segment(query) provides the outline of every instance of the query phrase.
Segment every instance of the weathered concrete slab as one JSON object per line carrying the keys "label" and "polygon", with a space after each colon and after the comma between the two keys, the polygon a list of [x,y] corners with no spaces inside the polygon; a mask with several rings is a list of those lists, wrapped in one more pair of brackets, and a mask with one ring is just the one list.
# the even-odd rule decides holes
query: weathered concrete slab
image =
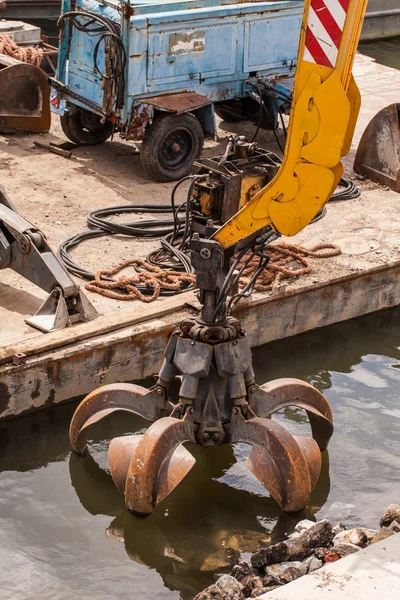
{"label": "weathered concrete slab", "polygon": [[[0,365],[0,418],[15,416],[34,409],[48,406],[81,396],[104,384],[137,380],[157,374],[168,338],[185,313],[173,312],[162,319],[154,318],[141,324],[122,328],[104,335],[99,335],[39,354],[29,356],[24,364],[15,367],[12,363]],[[252,347],[257,346],[400,304],[400,262],[392,264],[286,293],[281,296],[256,299],[251,303],[238,307],[237,314],[241,319]],[[20,352],[25,348],[21,343]]]}
{"label": "weathered concrete slab", "polygon": [[[28,327],[23,318],[34,313],[43,301],[43,292],[11,272],[2,270],[0,288],[0,419],[84,395],[103,383],[138,380],[157,373],[168,336],[184,314],[185,302],[196,302],[192,293],[174,298],[164,298],[146,307],[138,303],[119,302],[88,293],[102,317],[88,324],[79,324],[64,332],[45,335]],[[285,295],[256,294],[249,305],[239,306],[239,312],[253,347],[400,304],[400,196],[369,182],[358,182],[362,191],[361,197],[354,200],[328,204],[326,216],[288,241],[308,247],[324,242],[334,242],[342,248],[342,255],[328,259],[309,259],[313,271],[308,275],[288,282],[288,291]],[[77,158],[72,162],[32,147],[32,137],[23,134],[7,138],[0,135],[0,165],[2,169],[2,183],[20,212],[43,230],[54,248],[67,237],[85,229],[86,214],[95,208],[136,202],[142,204],[157,202],[168,204],[172,184],[157,184],[144,178],[134,144],[109,141],[101,146],[73,150]],[[366,124],[377,111],[400,98],[400,72],[377,64],[369,58],[359,55],[354,72],[363,96],[363,106],[355,140],[356,144]],[[129,256],[145,256],[157,246],[156,240],[140,241],[122,235],[81,245],[73,253],[73,259],[88,269],[111,268]],[[220,123],[220,143],[207,142],[205,155],[221,154],[225,145],[226,124]],[[40,137],[44,140],[61,143],[64,139],[58,124],[54,123],[50,133]],[[233,130],[250,138],[254,133],[254,125],[240,122]],[[260,145],[274,149],[272,133],[262,131],[259,140]],[[14,356],[21,353],[27,355],[25,364],[13,364]],[[347,175],[351,175],[354,146],[346,164]],[[376,80],[386,81],[376,94]]]}
{"label": "weathered concrete slab", "polygon": [[353,600],[357,598],[365,600],[398,600],[400,592],[400,535],[398,534],[369,547],[288,584],[276,590],[260,596],[258,600]]}

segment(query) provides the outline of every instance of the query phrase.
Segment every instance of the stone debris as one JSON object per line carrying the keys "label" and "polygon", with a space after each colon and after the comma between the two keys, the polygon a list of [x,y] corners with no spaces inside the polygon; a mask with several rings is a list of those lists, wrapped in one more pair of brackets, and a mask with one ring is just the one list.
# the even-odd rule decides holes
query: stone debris
{"label": "stone debris", "polygon": [[387,527],[395,520],[400,522],[400,504],[391,504],[386,510],[383,515],[380,521],[380,526],[383,527]]}
{"label": "stone debris", "polygon": [[251,595],[251,598],[256,598],[263,595],[264,594],[274,590],[275,589],[280,586],[271,586],[269,587],[265,587],[254,590],[253,591]]}
{"label": "stone debris", "polygon": [[399,533],[400,531],[400,523],[397,521],[393,521],[390,525],[389,527],[396,533]]}
{"label": "stone debris", "polygon": [[243,587],[235,578],[229,575],[224,575],[219,578],[215,584],[210,586],[205,590],[196,595],[195,600],[244,600]]}
{"label": "stone debris", "polygon": [[[326,519],[315,523],[307,519],[298,522],[293,531],[285,541],[267,545],[251,555],[250,562],[240,559],[240,551],[244,552],[241,547],[249,547],[252,543],[247,534],[241,538],[242,534],[224,538],[235,547],[228,547],[207,557],[202,566],[202,571],[212,571],[211,565],[216,565],[215,571],[228,565],[233,566],[230,576],[226,575],[219,578],[216,583],[197,595],[193,600],[243,600],[247,598],[256,598],[305,575],[321,568],[328,563],[335,562],[368,546],[400,532],[400,505],[391,504],[381,518],[381,526],[379,530],[361,527],[347,529],[343,523],[339,522],[332,524]],[[269,536],[265,535],[265,540],[268,544]],[[258,534],[258,543],[262,534]]]}
{"label": "stone debris", "polygon": [[345,531],[346,529],[345,525],[343,523],[339,522],[335,522],[332,526],[332,529],[335,536],[342,531]]}
{"label": "stone debris", "polygon": [[323,560],[326,554],[327,554],[330,552],[328,548],[322,547],[318,547],[314,550],[313,554],[317,559]]}
{"label": "stone debris", "polygon": [[395,531],[389,527],[382,527],[373,539],[371,543],[374,544],[378,542],[382,541],[395,534]]}
{"label": "stone debris", "polygon": [[295,532],[301,533],[301,532],[314,526],[315,524],[314,522],[307,519],[300,521],[295,527]]}
{"label": "stone debris", "polygon": [[271,576],[280,584],[285,584],[290,582],[306,574],[308,570],[307,566],[303,563],[298,561],[291,562],[287,562],[275,565],[268,567],[266,575]]}
{"label": "stone debris", "polygon": [[332,546],[331,553],[337,554],[342,558],[349,555],[359,551],[360,550],[360,546],[347,542],[338,542],[333,547]]}
{"label": "stone debris", "polygon": [[327,520],[323,520],[302,531],[298,536],[260,550],[252,556],[251,561],[252,566],[256,568],[261,568],[273,564],[283,562],[290,560],[300,560],[311,554],[312,550],[319,546],[324,546],[330,543],[333,538],[333,533],[331,524]]}
{"label": "stone debris", "polygon": [[301,562],[306,566],[308,574],[318,569],[323,566],[323,562],[322,560],[317,558],[314,554],[313,554],[308,557]]}
{"label": "stone debris", "polygon": [[363,548],[370,544],[378,532],[379,531],[371,529],[363,528],[353,528],[353,529],[341,531],[333,538],[333,545],[339,544],[343,542],[352,544],[357,546]]}
{"label": "stone debris", "polygon": [[242,582],[245,577],[251,574],[257,574],[257,571],[254,569],[252,567],[248,562],[241,560],[240,560],[237,565],[234,566],[231,572],[231,575],[235,577],[239,582]]}

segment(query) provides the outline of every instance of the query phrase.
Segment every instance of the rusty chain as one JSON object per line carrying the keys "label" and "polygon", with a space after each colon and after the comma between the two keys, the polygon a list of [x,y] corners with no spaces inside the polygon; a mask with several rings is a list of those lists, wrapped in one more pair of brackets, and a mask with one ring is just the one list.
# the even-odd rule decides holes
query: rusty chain
{"label": "rusty chain", "polygon": [[[166,270],[151,264],[142,259],[137,258],[127,260],[108,270],[98,270],[93,281],[88,282],[85,286],[87,290],[112,299],[125,301],[138,300],[147,303],[155,301],[160,295],[162,289],[177,291],[181,290],[181,283],[195,285],[196,276],[178,271]],[[321,243],[309,249],[297,245],[282,242],[268,247],[268,252],[271,256],[270,262],[261,274],[255,287],[255,291],[269,291],[274,284],[288,278],[296,278],[310,273],[312,268],[306,258],[329,258],[341,254],[341,248],[331,243]],[[257,271],[259,260],[256,256],[244,271],[240,282],[245,285]],[[136,267],[137,273],[127,276],[120,276],[116,281],[105,280],[104,277],[109,278],[119,273],[124,269],[131,266]],[[134,286],[143,284],[154,289],[153,294],[149,295],[144,294]]]}
{"label": "rusty chain", "polygon": [[[267,266],[260,275],[254,289],[259,292],[270,290],[274,284],[278,283],[284,279],[299,277],[310,273],[313,270],[306,258],[330,258],[341,254],[341,250],[337,245],[330,243],[321,243],[314,246],[310,249],[294,244],[290,244],[283,242],[268,247],[268,253],[271,257]],[[256,255],[244,272],[240,282],[247,283],[257,270],[259,265],[259,259]]]}
{"label": "rusty chain", "polygon": [[[164,270],[141,259],[135,258],[136,259],[126,260],[110,270],[98,270],[95,275],[95,279],[85,284],[86,289],[112,299],[127,301],[137,299],[146,303],[150,303],[156,300],[160,295],[161,289],[165,289],[178,292],[181,288],[181,282],[194,285],[196,279],[194,275],[189,274],[176,271]],[[103,280],[102,277],[112,277],[129,266],[133,266],[138,270],[135,274],[128,276],[122,276],[118,279],[114,281]],[[146,295],[134,286],[138,284],[143,284],[149,287],[153,287],[154,291],[152,295]]]}

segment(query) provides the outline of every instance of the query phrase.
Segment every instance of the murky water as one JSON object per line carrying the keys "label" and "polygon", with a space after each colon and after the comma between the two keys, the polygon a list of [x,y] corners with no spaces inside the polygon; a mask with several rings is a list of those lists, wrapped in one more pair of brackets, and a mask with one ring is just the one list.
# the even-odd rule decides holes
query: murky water
{"label": "murky water", "polygon": [[400,37],[360,43],[359,48],[360,52],[376,59],[378,63],[395,68],[400,69]]}
{"label": "murky water", "polygon": [[[377,526],[378,519],[387,505],[400,497],[400,308],[329,328],[259,349],[253,353],[258,382],[285,376],[304,378],[325,393],[334,411],[336,430],[324,459],[323,472],[308,509],[302,515],[284,516],[245,466],[246,446],[205,451],[195,447],[197,463],[185,481],[146,519],[139,519],[128,513],[109,476],[98,465],[106,466],[107,439],[120,433],[143,431],[144,424],[140,419],[126,418],[97,426],[91,446],[92,457],[80,458],[69,453],[68,426],[75,405],[60,406],[0,425],[0,597],[4,600],[70,600],[74,598],[104,600],[124,598],[187,599],[214,580],[210,568],[222,571],[217,561],[226,548],[239,546],[246,551],[255,551],[260,542],[282,538],[301,517],[340,519],[351,525]],[[299,410],[288,410],[280,417],[291,431],[307,432],[309,427]]]}

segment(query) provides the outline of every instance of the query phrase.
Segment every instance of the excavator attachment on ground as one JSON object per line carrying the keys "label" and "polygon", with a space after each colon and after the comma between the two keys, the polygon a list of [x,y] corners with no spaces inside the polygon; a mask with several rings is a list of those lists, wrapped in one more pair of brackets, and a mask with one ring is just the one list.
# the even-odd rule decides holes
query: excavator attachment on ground
{"label": "excavator attachment on ground", "polygon": [[66,327],[77,321],[87,321],[96,318],[98,314],[88,299],[71,278],[66,270],[49,246],[43,233],[19,214],[0,185],[0,271],[4,269],[11,269],[50,294],[35,315],[25,320],[29,325],[46,333]]}
{"label": "excavator attachment on ground", "polygon": [[0,54],[0,130],[21,130],[36,133],[49,132],[51,122],[50,109],[50,89],[46,74],[36,66],[22,62],[12,57]]}
{"label": "excavator attachment on ground", "polygon": [[397,192],[400,192],[400,104],[392,104],[379,112],[371,121],[367,127],[361,139],[357,152],[354,165],[355,172],[383,185],[387,186]]}
{"label": "excavator attachment on ground", "polygon": [[[191,186],[187,209],[190,214],[191,264],[196,274],[202,308],[198,317],[184,320],[170,338],[156,384],[150,391],[137,385],[112,384],[92,392],[77,408],[70,425],[70,442],[79,455],[85,450],[89,427],[118,410],[138,414],[152,423],[144,435],[127,436],[112,440],[108,454],[111,475],[129,510],[147,516],[178,485],[193,466],[194,460],[189,451],[191,443],[205,447],[242,442],[252,446],[246,465],[285,511],[296,512],[305,508],[320,474],[322,452],[327,446],[333,431],[333,416],[326,398],[310,384],[294,379],[277,379],[259,387],[255,381],[249,342],[239,321],[231,315],[231,309],[240,298],[250,294],[258,274],[269,264],[268,245],[281,234],[293,235],[306,226],[330,198],[342,174],[341,158],[350,148],[360,103],[359,93],[352,75],[352,67],[367,4],[367,0],[306,0],[289,131],[285,156],[280,167],[271,155],[243,139],[233,138],[221,160],[208,160],[209,168],[199,172]],[[295,437],[273,418],[274,413],[292,406],[307,412],[313,437]],[[249,260],[257,260],[258,269],[252,280],[238,293],[236,285]],[[171,395],[172,382],[180,381],[178,396]]]}

